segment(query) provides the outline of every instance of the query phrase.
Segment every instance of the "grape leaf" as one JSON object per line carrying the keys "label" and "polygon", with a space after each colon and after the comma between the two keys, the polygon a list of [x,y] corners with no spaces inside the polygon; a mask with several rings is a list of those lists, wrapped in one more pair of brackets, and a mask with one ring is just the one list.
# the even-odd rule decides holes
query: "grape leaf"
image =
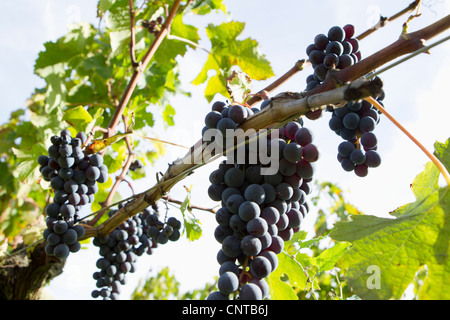
{"label": "grape leaf", "polygon": [[184,229],[186,233],[186,236],[189,241],[193,241],[199,239],[202,234],[202,229],[200,225],[200,220],[196,219],[195,217],[191,217],[187,215],[186,211],[192,213],[190,208],[191,202],[191,196],[192,186],[189,188],[185,188],[187,192],[187,196],[180,206],[180,210],[183,216],[184,222]]}
{"label": "grape leaf", "polygon": [[124,133],[119,133],[107,138],[102,138],[93,140],[86,148],[85,150],[87,154],[93,154],[98,153],[103,150],[109,146],[126,137],[127,136],[132,134],[132,132],[128,132]]}
{"label": "grape leaf", "polygon": [[[208,85],[205,91],[205,96],[209,102],[213,99],[215,93],[220,93],[229,96],[226,86],[226,78],[230,75],[232,67],[237,66],[252,79],[257,80],[264,80],[274,75],[269,62],[259,50],[257,41],[249,38],[242,40],[236,40],[244,30],[245,24],[237,21],[230,21],[217,26],[209,24],[206,30],[212,46],[208,57],[203,68],[197,76],[192,82],[195,86],[205,82],[210,78],[209,82],[213,81],[214,85]],[[216,74],[208,77],[210,70],[214,70]]]}
{"label": "grape leaf", "polygon": [[[162,64],[174,63],[177,56],[184,56],[187,51],[188,44],[182,40],[184,39],[196,44],[197,44],[200,39],[197,28],[191,25],[184,24],[182,15],[177,15],[174,19],[172,23],[170,31],[170,35],[175,36],[180,38],[164,39],[160,46],[155,54],[155,60]],[[173,69],[168,69],[169,72]]]}
{"label": "grape leaf", "polygon": [[[406,289],[414,280],[415,274],[425,266],[428,271],[423,284],[418,293],[418,299],[450,299],[450,292],[444,289],[450,285],[450,262],[449,258],[450,230],[450,187],[440,188],[438,184],[439,172],[432,162],[426,164],[424,171],[417,176],[412,185],[412,189],[417,201],[400,207],[390,214],[395,218],[383,218],[367,215],[354,215],[351,222],[338,222],[330,235],[335,240],[351,242],[352,246],[338,261],[337,266],[346,270],[346,278],[359,297],[366,299],[397,299],[401,298]],[[449,140],[445,144],[435,143],[436,154],[448,169],[450,161]]]}
{"label": "grape leaf", "polygon": [[97,7],[98,11],[97,10],[98,14],[99,17],[103,17],[104,13],[113,5],[114,1],[115,0],[99,0]]}
{"label": "grape leaf", "polygon": [[164,121],[167,126],[172,126],[176,123],[174,123],[175,110],[171,105],[167,105],[164,110],[162,115]]}
{"label": "grape leaf", "polygon": [[197,219],[188,216],[184,216],[184,230],[186,231],[186,235],[189,241],[193,241],[198,239],[201,237],[202,233],[202,229],[200,225],[200,221]]}
{"label": "grape leaf", "polygon": [[91,123],[93,119],[91,115],[81,106],[80,106],[70,109],[69,109],[65,112],[63,117],[62,120],[65,121],[73,127],[74,127],[77,132],[84,132],[86,129],[89,123]]}
{"label": "grape leaf", "polygon": [[43,78],[47,78],[47,75],[65,73],[65,68],[70,60],[74,58],[85,50],[85,46],[93,40],[93,27],[87,23],[82,23],[72,27],[67,34],[60,38],[55,42],[48,42],[44,44],[45,50],[40,52],[35,62],[34,73]]}
{"label": "grape leaf", "polygon": [[[302,290],[306,287],[307,277],[301,265],[293,258],[284,252],[278,254],[278,267],[268,276],[267,281],[269,285],[271,300],[298,300],[294,287]],[[287,275],[288,279],[285,279]]]}
{"label": "grape leaf", "polygon": [[315,262],[318,268],[318,272],[328,271],[334,268],[337,260],[338,260],[351,244],[349,243],[337,242],[334,246],[323,251],[320,255],[315,258]]}
{"label": "grape leaf", "polygon": [[222,1],[223,0],[193,0],[195,1],[190,1],[187,6],[187,10],[199,15],[204,15],[209,13],[213,10],[217,11],[220,10],[224,13],[226,13],[226,8]]}
{"label": "grape leaf", "polygon": [[17,166],[16,170],[13,171],[13,175],[23,183],[32,183],[36,181],[40,174],[38,170],[35,170],[40,166],[37,162],[37,158],[42,154],[46,154],[47,150],[45,148],[42,144],[35,144],[31,150],[23,150],[15,148],[11,148],[19,163]]}

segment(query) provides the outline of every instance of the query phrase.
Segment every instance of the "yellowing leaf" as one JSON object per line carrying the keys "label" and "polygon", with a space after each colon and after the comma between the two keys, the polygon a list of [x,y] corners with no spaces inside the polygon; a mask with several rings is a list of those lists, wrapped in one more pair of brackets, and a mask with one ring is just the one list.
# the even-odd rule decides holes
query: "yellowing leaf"
{"label": "yellowing leaf", "polygon": [[65,121],[74,128],[78,132],[84,132],[86,129],[89,123],[91,123],[93,120],[92,116],[81,106],[80,106],[70,109],[69,109],[65,112],[63,117],[62,120]]}

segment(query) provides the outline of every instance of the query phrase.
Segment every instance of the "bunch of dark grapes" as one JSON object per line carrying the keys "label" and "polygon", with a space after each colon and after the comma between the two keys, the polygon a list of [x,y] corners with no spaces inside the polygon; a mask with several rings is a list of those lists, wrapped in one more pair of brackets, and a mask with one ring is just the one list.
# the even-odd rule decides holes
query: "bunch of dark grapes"
{"label": "bunch of dark grapes", "polygon": [[307,85],[306,90],[311,90],[320,84],[325,80],[327,75],[330,70],[346,68],[361,60],[361,54],[359,50],[359,43],[357,39],[353,37],[355,29],[353,25],[348,24],[342,28],[338,26],[334,26],[330,28],[327,34],[320,34],[315,37],[314,42],[307,47],[306,53],[314,69],[314,73],[306,78]]}
{"label": "bunch of dark grapes", "polygon": [[[152,254],[152,250],[156,248],[159,244],[164,244],[169,240],[174,241],[178,240],[180,235],[181,222],[173,217],[168,218],[166,222],[162,222],[159,218],[158,207],[155,205],[128,219],[107,236],[94,238],[93,244],[99,248],[100,257],[95,264],[101,270],[94,272],[93,277],[96,281],[96,285],[97,289],[93,290],[91,294],[94,299],[100,297],[106,300],[116,300],[119,298],[121,285],[126,284],[126,274],[135,272],[137,258],[145,253]],[[108,214],[110,217],[118,211],[112,209]],[[119,205],[119,209],[123,206]]]}
{"label": "bunch of dark grapes", "polygon": [[130,171],[135,171],[139,169],[141,169],[145,166],[144,165],[141,160],[137,159],[135,160],[131,163],[131,164],[129,168]]}
{"label": "bunch of dark grapes", "polygon": [[157,34],[158,34],[164,21],[163,17],[159,17],[155,20],[148,21],[146,20],[142,21],[142,26],[147,29],[148,29],[149,32],[156,35]]}
{"label": "bunch of dark grapes", "polygon": [[62,259],[67,257],[72,252],[76,252],[81,248],[78,239],[84,235],[84,228],[80,225],[76,225],[79,218],[78,213],[82,207],[94,201],[94,196],[98,189],[97,183],[107,182],[108,176],[108,169],[103,163],[103,157],[99,154],[86,155],[82,147],[88,138],[82,131],[73,138],[69,130],[62,130],[59,136],[51,136],[51,145],[48,149],[48,155],[39,156],[38,161],[43,179],[49,181],[54,193],[53,202],[48,205],[45,210],[47,218],[47,228],[43,234],[47,242],[46,251],[48,255],[52,255]]}
{"label": "bunch of dark grapes", "polygon": [[[357,176],[364,177],[368,174],[368,169],[378,167],[381,163],[381,158],[377,150],[377,137],[373,132],[380,120],[380,112],[366,100],[360,101],[349,101],[342,107],[332,109],[332,116],[329,122],[329,127],[344,140],[338,147],[338,160],[345,171],[349,172],[354,171]],[[383,96],[377,99],[382,100]]]}
{"label": "bunch of dark grapes", "polygon": [[312,163],[316,161],[319,155],[317,147],[313,144],[311,132],[296,120],[279,129],[279,138],[269,138],[267,144],[277,146],[279,165],[278,171],[271,175],[263,175],[261,170],[265,166],[260,164],[222,162],[210,175],[209,179],[211,183],[207,193],[212,200],[221,202],[221,207],[216,213],[217,226],[214,233],[215,238],[222,246],[217,255],[217,260],[220,265],[219,271],[218,290],[208,296],[209,300],[229,299],[231,295],[240,300],[260,300],[268,296],[268,285],[265,278],[278,267],[278,254],[282,252],[285,241],[289,241],[298,230],[309,209],[306,195],[310,194],[314,168]]}

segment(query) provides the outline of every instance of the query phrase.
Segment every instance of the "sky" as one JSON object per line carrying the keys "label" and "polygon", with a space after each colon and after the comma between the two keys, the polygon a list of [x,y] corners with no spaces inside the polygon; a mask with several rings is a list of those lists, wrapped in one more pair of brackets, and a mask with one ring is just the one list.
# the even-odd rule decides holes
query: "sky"
{"label": "sky", "polygon": [[[259,41],[261,51],[271,63],[275,76],[265,81],[253,81],[254,92],[258,91],[291,68],[298,59],[306,58],[305,50],[318,33],[325,33],[334,25],[354,24],[358,34],[375,24],[380,14],[389,16],[406,7],[412,0],[384,1],[329,0],[317,1],[277,1],[275,6],[270,0],[224,0],[231,15],[218,14],[211,17],[187,16],[184,21],[201,28],[212,22],[218,24],[231,19],[247,23],[241,38],[250,37]],[[7,121],[11,111],[21,108],[34,89],[43,85],[42,80],[33,74],[34,62],[46,41],[54,41],[66,32],[68,24],[80,21],[96,22],[96,1],[80,0],[24,0],[20,1],[1,1],[0,6],[0,93],[2,97],[0,123]],[[382,162],[380,167],[370,171],[368,177],[362,178],[343,171],[336,159],[337,147],[341,140],[328,127],[329,113],[316,121],[305,120],[305,125],[313,130],[315,143],[320,149],[320,158],[316,165],[316,180],[336,183],[345,191],[347,200],[365,213],[385,217],[399,206],[415,200],[409,187],[411,182],[429,160],[422,152],[384,116],[376,129]],[[448,124],[450,110],[447,95],[448,85],[450,42],[431,49],[431,54],[422,54],[380,75],[383,81],[386,94],[384,104],[394,117],[432,152],[434,141],[445,141],[450,135]],[[212,214],[195,210],[195,215],[202,222],[203,234],[202,239],[192,242],[185,240],[167,244],[155,251],[153,255],[140,257],[136,273],[128,275],[129,284],[122,289],[121,299],[127,299],[142,277],[152,275],[167,265],[181,284],[181,291],[199,288],[219,273],[216,255],[219,245],[214,239],[213,232],[216,224]],[[199,139],[204,116],[210,109],[210,105],[203,96],[204,85],[194,86],[190,83],[200,71],[207,57],[203,50],[190,50],[180,61],[180,73],[184,89],[192,93],[192,98],[176,97],[171,101],[177,112],[175,119],[176,126],[165,130],[160,120],[152,131],[162,139],[191,147]],[[90,246],[76,254],[70,254],[63,274],[52,280],[45,290],[56,299],[91,299],[90,293],[96,286],[91,274],[96,271],[95,262],[99,257],[96,249]],[[216,161],[199,169],[172,189],[170,196],[182,200],[187,196],[183,186],[192,187],[192,203],[206,207],[217,206],[207,196],[208,174],[218,166]],[[364,58],[399,38],[405,16],[362,41],[360,47]],[[422,16],[410,22],[410,31],[419,29],[447,15],[450,11],[449,1],[424,1],[421,10]],[[144,191],[154,184],[154,171],[166,171],[168,163],[185,155],[185,150],[168,146],[165,156],[158,160],[154,168],[147,168],[150,178],[135,183],[136,192]],[[304,91],[306,78],[312,69],[305,69],[271,94],[287,91]],[[310,218],[305,220],[303,229],[310,232],[314,214],[314,208]],[[201,44],[208,48],[207,35],[200,29]],[[432,39],[429,43],[449,35],[448,31]],[[180,212],[173,208],[170,213],[181,219]],[[127,196],[128,190],[122,188],[123,196]]]}

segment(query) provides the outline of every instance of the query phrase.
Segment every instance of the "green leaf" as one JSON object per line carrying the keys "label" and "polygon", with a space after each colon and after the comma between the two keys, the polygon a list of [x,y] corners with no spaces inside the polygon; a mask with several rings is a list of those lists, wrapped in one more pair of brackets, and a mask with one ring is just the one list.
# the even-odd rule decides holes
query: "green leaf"
{"label": "green leaf", "polygon": [[184,222],[184,229],[186,233],[186,236],[189,241],[193,241],[199,239],[202,234],[202,230],[200,224],[200,220],[197,219],[186,214],[188,213],[192,213],[190,209],[191,198],[191,194],[192,186],[185,189],[188,191],[185,199],[180,206],[180,210],[183,216]]}
{"label": "green leaf", "polygon": [[65,101],[66,92],[66,88],[61,78],[56,74],[51,74],[47,76],[46,80],[48,84],[47,95],[46,103],[45,108],[46,113],[52,113],[55,108],[63,106]]}
{"label": "green leaf", "polygon": [[184,229],[186,233],[187,238],[189,241],[193,241],[198,239],[201,237],[202,233],[202,229],[200,225],[200,220],[185,215],[184,218]]}
{"label": "green leaf", "polygon": [[112,5],[114,4],[114,0],[99,0],[98,5],[99,16],[102,16],[105,12],[109,10]]}
{"label": "green leaf", "polygon": [[18,161],[17,168],[13,172],[14,177],[18,179],[23,183],[34,183],[41,173],[37,169],[39,166],[37,159],[40,155],[48,153],[46,149],[42,144],[35,144],[31,150],[24,150],[13,148],[11,148]]}
{"label": "green leaf", "polygon": [[[336,265],[346,271],[346,278],[359,297],[366,299],[397,299],[401,298],[406,289],[414,280],[417,272],[426,266],[428,273],[419,292],[419,299],[432,299],[445,300],[450,299],[450,293],[447,289],[450,285],[450,261],[449,257],[450,233],[450,187],[439,188],[437,183],[439,177],[437,167],[430,162],[426,164],[424,171],[416,177],[412,185],[413,191],[416,197],[416,201],[402,206],[392,213],[395,218],[382,218],[366,215],[354,215],[351,222],[341,222],[336,224],[330,236],[335,240],[352,242],[352,247],[345,252]],[[437,152],[447,166],[450,161],[448,140],[446,144],[438,144]]]}
{"label": "green leaf", "polygon": [[315,258],[315,261],[318,268],[318,272],[328,271],[334,268],[337,260],[338,260],[351,244],[349,243],[344,243],[338,242],[332,247],[323,251],[320,255]]}
{"label": "green leaf", "polygon": [[299,300],[294,289],[295,288],[302,290],[306,287],[307,277],[301,265],[293,258],[284,252],[283,252],[278,255],[278,267],[268,276],[267,281],[269,285],[271,300]]}
{"label": "green leaf", "polygon": [[197,28],[191,25],[184,24],[182,14],[175,17],[171,26],[170,35],[178,37],[174,38],[164,39],[160,46],[155,54],[155,59],[158,63],[165,64],[174,64],[176,56],[184,56],[189,46],[196,48],[192,45],[187,42],[192,42],[197,44],[200,39]]}
{"label": "green leaf", "polygon": [[209,13],[213,10],[217,11],[219,10],[223,12],[224,13],[226,13],[226,8],[222,0],[196,0],[190,2],[187,9],[199,15],[204,15]]}
{"label": "green leaf", "polygon": [[450,139],[448,139],[445,144],[438,141],[435,144],[435,155],[443,164],[447,169],[448,170],[450,170],[450,149],[449,145],[450,143]]}
{"label": "green leaf", "polygon": [[64,114],[62,120],[67,122],[70,125],[78,132],[84,132],[86,129],[89,123],[91,123],[93,120],[92,116],[81,106],[76,107],[71,109],[68,109]]}
{"label": "green leaf", "polygon": [[175,124],[173,119],[176,112],[174,108],[170,105],[167,105],[164,110],[162,115],[163,117],[163,119],[168,126],[172,126]]}
{"label": "green leaf", "polygon": [[205,97],[210,103],[216,95],[216,94],[220,94],[226,97],[229,95],[228,90],[227,90],[225,85],[226,81],[224,77],[223,76],[218,74],[219,75],[212,76],[209,80],[204,92]]}
{"label": "green leaf", "polygon": [[48,42],[44,44],[45,50],[40,52],[34,66],[34,70],[37,75],[43,78],[47,78],[51,74],[58,74],[65,73],[65,68],[70,61],[84,51],[86,46],[93,38],[94,30],[92,26],[87,23],[83,23],[74,26],[67,34],[60,38],[55,42]]}
{"label": "green leaf", "polygon": [[240,22],[230,21],[217,26],[211,24],[206,28],[207,34],[210,39],[212,47],[211,52],[202,69],[192,83],[196,85],[203,83],[208,80],[208,74],[210,70],[214,70],[216,74],[210,77],[210,81],[214,81],[214,85],[208,85],[209,89],[205,94],[205,96],[210,102],[214,95],[211,90],[213,87],[216,93],[225,93],[225,96],[229,96],[224,79],[230,75],[232,67],[237,66],[252,79],[257,80],[264,80],[274,75],[269,62],[261,52],[257,41],[249,38],[242,40],[236,40],[244,30],[245,24]]}

